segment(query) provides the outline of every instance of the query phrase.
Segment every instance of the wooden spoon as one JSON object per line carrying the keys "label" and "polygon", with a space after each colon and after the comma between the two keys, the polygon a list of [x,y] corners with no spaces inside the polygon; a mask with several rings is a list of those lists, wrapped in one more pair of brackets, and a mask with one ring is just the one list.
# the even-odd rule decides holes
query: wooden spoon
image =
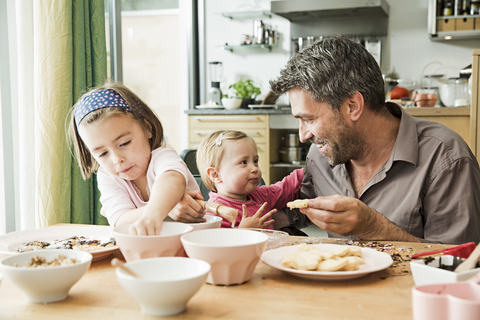
{"label": "wooden spoon", "polygon": [[137,278],[141,278],[141,276],[140,276],[132,270],[126,266],[125,265],[122,261],[116,258],[113,258],[111,262],[111,265],[115,267],[118,267],[124,271],[132,276]]}
{"label": "wooden spoon", "polygon": [[454,271],[455,272],[461,272],[473,269],[477,263],[480,257],[480,242],[476,247],[475,249],[466,260],[459,265],[457,267]]}

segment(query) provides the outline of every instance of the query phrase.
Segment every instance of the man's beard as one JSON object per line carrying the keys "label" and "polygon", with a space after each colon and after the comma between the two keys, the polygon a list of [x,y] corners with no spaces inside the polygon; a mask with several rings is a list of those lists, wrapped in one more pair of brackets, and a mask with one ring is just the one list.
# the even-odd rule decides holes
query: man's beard
{"label": "man's beard", "polygon": [[340,164],[344,164],[353,159],[357,159],[362,152],[365,145],[363,136],[350,127],[346,125],[345,121],[339,115],[333,125],[336,129],[332,136],[331,136],[326,139],[322,139],[315,137],[310,139],[311,142],[318,145],[328,143],[329,149],[324,155],[329,164],[334,167]]}

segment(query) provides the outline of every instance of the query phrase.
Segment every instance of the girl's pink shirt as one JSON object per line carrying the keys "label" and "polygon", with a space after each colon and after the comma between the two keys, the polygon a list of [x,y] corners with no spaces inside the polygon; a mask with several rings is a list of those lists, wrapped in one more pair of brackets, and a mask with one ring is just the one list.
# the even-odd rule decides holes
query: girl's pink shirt
{"label": "girl's pink shirt", "polygon": [[[141,199],[130,181],[109,175],[104,169],[100,168],[97,174],[98,187],[101,193],[100,202],[102,203],[101,214],[107,218],[110,225],[115,226],[120,216],[129,211],[145,206],[148,202]],[[152,151],[150,161],[147,172],[147,177],[148,187],[147,191],[150,199],[150,191],[156,179],[163,173],[167,171],[175,171],[180,173],[185,177],[186,185],[186,190],[199,190],[197,182],[175,150],[169,147],[161,147]]]}
{"label": "girl's pink shirt", "polygon": [[[218,193],[210,192],[208,201],[224,205],[238,210],[238,214],[235,226],[237,228],[242,219],[243,213],[242,205],[245,204],[247,207],[249,216],[253,216],[266,201],[268,204],[264,212],[264,215],[275,208],[278,209],[282,209],[286,207],[287,202],[297,199],[301,187],[301,183],[304,175],[304,169],[297,169],[287,176],[281,181],[269,186],[265,186],[257,187],[254,192],[248,195],[246,201],[241,201],[232,199]],[[229,221],[222,217],[222,228],[232,228],[231,224]],[[215,215],[217,214],[207,211],[206,214],[211,215]],[[272,225],[266,228],[273,229],[273,225]]]}

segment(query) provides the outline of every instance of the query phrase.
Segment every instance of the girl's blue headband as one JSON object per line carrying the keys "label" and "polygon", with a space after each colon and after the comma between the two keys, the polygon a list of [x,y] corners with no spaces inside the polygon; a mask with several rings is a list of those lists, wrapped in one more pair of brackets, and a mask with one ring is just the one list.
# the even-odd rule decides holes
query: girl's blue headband
{"label": "girl's blue headband", "polygon": [[98,109],[110,107],[116,107],[121,108],[133,113],[132,109],[130,107],[122,97],[115,91],[111,89],[105,89],[107,90],[95,91],[83,97],[77,104],[75,108],[74,115],[76,125],[78,129],[79,124],[87,114]]}

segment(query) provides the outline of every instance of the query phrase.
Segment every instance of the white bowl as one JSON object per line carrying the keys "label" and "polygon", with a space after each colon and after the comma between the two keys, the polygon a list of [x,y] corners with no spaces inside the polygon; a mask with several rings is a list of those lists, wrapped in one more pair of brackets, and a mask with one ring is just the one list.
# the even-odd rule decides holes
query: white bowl
{"label": "white bowl", "polygon": [[269,239],[265,250],[268,250],[277,248],[282,246],[287,242],[289,235],[287,232],[277,230],[265,229],[248,228],[247,230],[251,230],[259,232],[261,232],[268,235]]}
{"label": "white bowl", "polygon": [[232,98],[222,98],[222,104],[225,108],[226,109],[238,109],[240,106],[242,102],[242,99]]}
{"label": "white bowl", "polygon": [[[92,255],[88,252],[63,249],[54,250],[32,251],[13,255],[5,258],[0,261],[0,268],[5,278],[23,291],[28,301],[36,303],[48,303],[62,300],[66,298],[70,289],[86,272],[89,268],[92,260]],[[49,267],[23,267],[35,256],[44,257],[48,263],[62,254],[68,259],[71,258],[81,261],[72,265]]]}
{"label": "white bowl", "polygon": [[202,230],[206,229],[219,228],[221,227],[222,219],[220,216],[216,216],[206,215],[203,217],[207,220],[206,222],[194,223],[188,223],[188,225],[193,227],[193,231]]}
{"label": "white bowl", "polygon": [[160,235],[141,236],[129,234],[129,225],[120,226],[113,229],[112,233],[123,255],[128,262],[136,260],[149,258],[171,256],[184,256],[184,250],[180,238],[184,234],[192,231],[193,227],[183,223],[177,222],[164,222]]}
{"label": "white bowl", "polygon": [[249,281],[260,258],[265,248],[269,238],[266,234],[250,230],[224,228],[226,229],[209,229],[192,232],[181,237],[182,242],[186,252],[189,257],[206,261],[211,265],[211,271],[208,276],[206,282],[215,285],[228,285],[239,284]]}
{"label": "white bowl", "polygon": [[451,266],[455,257],[450,255],[436,256],[434,260],[425,265],[425,259],[411,261],[410,266],[413,278],[416,285],[423,285],[445,283],[451,283],[466,280],[472,277],[480,271],[480,268],[476,268],[468,271],[458,272],[451,271],[439,268],[440,264]]}
{"label": "white bowl", "polygon": [[181,257],[163,257],[140,260],[124,264],[138,274],[142,278],[136,278],[131,276],[119,268],[117,268],[116,273],[118,279],[123,288],[134,298],[140,303],[142,311],[147,314],[158,316],[164,316],[177,314],[183,312],[189,299],[198,291],[205,282],[206,277],[210,270],[210,264],[200,260]]}

